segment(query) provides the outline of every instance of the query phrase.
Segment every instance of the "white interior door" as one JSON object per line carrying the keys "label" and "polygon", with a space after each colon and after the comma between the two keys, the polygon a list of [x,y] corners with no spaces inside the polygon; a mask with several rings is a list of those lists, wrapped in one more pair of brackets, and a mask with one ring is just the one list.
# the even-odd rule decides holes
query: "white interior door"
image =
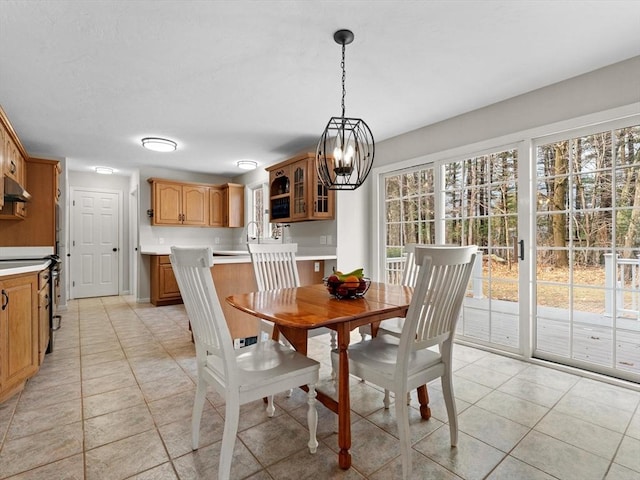
{"label": "white interior door", "polygon": [[73,188],[72,193],[71,219],[72,223],[72,235],[70,252],[71,280],[71,298],[79,298],[118,295],[119,291],[118,281],[119,275],[119,257],[120,193],[113,191],[102,191],[94,189]]}

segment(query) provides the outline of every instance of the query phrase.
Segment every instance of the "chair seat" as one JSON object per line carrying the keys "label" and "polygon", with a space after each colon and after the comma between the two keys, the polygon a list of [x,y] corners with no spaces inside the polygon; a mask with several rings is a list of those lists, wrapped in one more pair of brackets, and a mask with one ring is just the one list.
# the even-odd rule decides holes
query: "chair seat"
{"label": "chair seat", "polygon": [[393,318],[386,320],[382,321],[379,326],[378,334],[386,334],[395,336],[399,338],[402,332],[402,327],[404,320],[403,318]]}
{"label": "chair seat", "polygon": [[[241,394],[248,402],[251,397],[250,392],[256,392],[256,399],[268,395],[275,394],[283,390],[281,383],[290,384],[291,377],[299,378],[301,386],[310,383],[317,383],[319,368],[318,362],[297,352],[278,342],[269,339],[241,349],[236,351],[236,358],[238,369],[238,381]],[[208,355],[206,367],[215,378],[223,372],[222,362],[218,356]]]}
{"label": "chair seat", "polygon": [[[350,373],[356,376],[372,382],[384,388],[394,391],[394,386],[396,379],[396,367],[400,341],[397,337],[389,335],[381,335],[375,338],[350,345],[348,351]],[[408,368],[407,372],[410,380],[409,388],[414,388],[427,382],[423,379],[430,377],[437,378],[443,365],[441,356],[439,352],[427,349],[423,349],[409,354]],[[337,364],[338,358],[338,350],[332,350],[332,361]],[[430,369],[434,370],[433,374],[426,374]]]}

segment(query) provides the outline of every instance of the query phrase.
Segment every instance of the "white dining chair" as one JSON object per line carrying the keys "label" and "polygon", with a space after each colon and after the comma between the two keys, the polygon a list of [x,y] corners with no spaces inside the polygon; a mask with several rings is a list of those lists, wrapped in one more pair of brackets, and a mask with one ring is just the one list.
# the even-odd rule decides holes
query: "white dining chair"
{"label": "white dining chair", "polygon": [[[300,280],[296,262],[297,244],[293,243],[287,244],[266,244],[250,243],[247,244],[254,270],[256,283],[259,291],[271,290],[296,287],[300,287]],[[317,336],[329,332],[331,349],[336,348],[336,331],[324,328],[308,330],[308,336]],[[271,335],[273,330],[273,325],[269,322],[261,320],[261,331]]]}
{"label": "white dining chair", "polygon": [[[415,243],[409,243],[404,246],[405,251],[403,273],[401,285],[405,286],[414,287],[417,277],[419,267],[414,260],[416,245]],[[381,321],[378,330],[378,335],[385,334],[393,335],[399,337],[401,333],[404,319],[399,317]],[[372,335],[371,325],[364,325],[358,328],[363,341],[366,335]]]}
{"label": "white dining chair", "polygon": [[[411,450],[408,409],[406,402],[396,400],[405,397],[411,390],[440,377],[450,428],[451,445],[456,447],[458,434],[457,416],[452,383],[452,349],[456,323],[458,319],[476,256],[477,247],[420,246],[415,253],[415,261],[420,267],[412,298],[400,337],[384,335],[350,345],[348,352],[350,373],[394,393],[396,399],[395,408],[401,449],[403,480],[411,476]],[[335,349],[332,353],[332,362],[336,367],[339,353]],[[435,345],[439,346],[438,352],[428,348]]]}
{"label": "white dining chair", "polygon": [[197,386],[192,415],[192,444],[194,451],[199,445],[199,428],[205,400],[207,385],[211,385],[225,400],[225,419],[218,473],[218,480],[229,480],[241,405],[272,395],[278,392],[304,385],[308,386],[308,405],[307,418],[309,433],[308,449],[315,454],[318,444],[316,437],[317,423],[317,413],[315,405],[315,389],[319,376],[319,363],[270,339],[239,350],[234,349],[230,333],[217,296],[210,268],[213,264],[213,254],[211,248],[181,248],[172,246],[170,259],[192,328],[196,351],[197,365]]}

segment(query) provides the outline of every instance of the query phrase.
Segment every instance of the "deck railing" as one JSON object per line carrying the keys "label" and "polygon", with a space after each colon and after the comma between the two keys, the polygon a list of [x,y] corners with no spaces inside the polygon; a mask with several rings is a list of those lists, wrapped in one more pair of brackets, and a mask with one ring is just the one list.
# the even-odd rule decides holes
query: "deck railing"
{"label": "deck railing", "polygon": [[[386,283],[395,284],[401,284],[402,282],[406,257],[397,257],[387,258],[385,271],[386,275]],[[482,287],[482,254],[478,254],[475,263],[470,284],[469,292],[472,294],[473,298],[483,298]]]}
{"label": "deck railing", "polygon": [[605,297],[605,315],[613,316],[613,306],[615,305],[617,315],[636,316],[640,320],[640,255],[636,258],[621,258],[616,254],[614,259],[614,254],[604,254],[605,262],[605,286],[607,293]]}

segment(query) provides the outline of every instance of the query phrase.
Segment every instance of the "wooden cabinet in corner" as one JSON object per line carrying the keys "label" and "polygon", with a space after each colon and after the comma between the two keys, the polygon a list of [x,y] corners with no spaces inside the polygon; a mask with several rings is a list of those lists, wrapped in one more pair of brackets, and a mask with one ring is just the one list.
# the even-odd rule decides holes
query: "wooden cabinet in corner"
{"label": "wooden cabinet in corner", "polygon": [[311,153],[305,153],[266,168],[269,173],[270,197],[270,218],[272,222],[284,223],[313,220],[322,220],[333,219],[335,214],[335,192],[324,187],[317,177],[315,161],[315,155]]}

